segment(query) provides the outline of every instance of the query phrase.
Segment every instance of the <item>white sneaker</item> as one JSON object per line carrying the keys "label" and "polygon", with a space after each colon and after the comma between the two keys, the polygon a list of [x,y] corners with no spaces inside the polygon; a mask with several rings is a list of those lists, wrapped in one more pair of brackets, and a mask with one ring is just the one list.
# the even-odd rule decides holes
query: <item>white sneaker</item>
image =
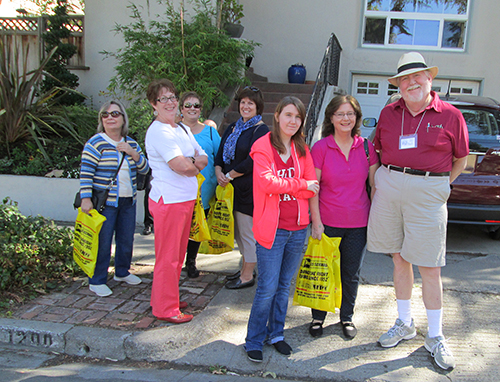
{"label": "white sneaker", "polygon": [[432,338],[430,338],[427,333],[425,341],[425,348],[430,352],[436,363],[440,367],[445,370],[449,370],[455,368],[455,360],[451,352],[447,346],[445,342],[445,338],[443,336],[439,336]]}
{"label": "white sneaker", "polygon": [[139,277],[132,274],[127,275],[129,276],[123,277],[117,277],[115,274],[114,279],[116,281],[123,281],[131,285],[137,285],[141,283],[142,281]]}
{"label": "white sneaker", "polygon": [[416,335],[416,331],[413,320],[412,318],[410,328],[406,324],[398,318],[394,326],[386,333],[381,336],[378,341],[382,347],[386,348],[396,346],[400,341],[414,338]]}
{"label": "white sneaker", "polygon": [[106,284],[96,285],[89,284],[89,290],[93,292],[100,297],[104,297],[109,296],[113,293],[112,291]]}

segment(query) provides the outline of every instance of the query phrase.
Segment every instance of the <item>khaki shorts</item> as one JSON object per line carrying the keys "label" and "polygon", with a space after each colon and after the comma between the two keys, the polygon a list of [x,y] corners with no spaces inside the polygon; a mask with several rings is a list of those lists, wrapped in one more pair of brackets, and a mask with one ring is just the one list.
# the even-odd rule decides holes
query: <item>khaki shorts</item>
{"label": "khaki shorts", "polygon": [[368,226],[367,247],[369,251],[381,253],[401,253],[402,258],[410,263],[418,266],[431,267],[441,267],[445,265],[447,216],[446,202],[450,194],[449,177],[431,177],[411,175],[389,170],[384,166],[380,166],[375,175],[375,182],[376,190],[370,213]]}

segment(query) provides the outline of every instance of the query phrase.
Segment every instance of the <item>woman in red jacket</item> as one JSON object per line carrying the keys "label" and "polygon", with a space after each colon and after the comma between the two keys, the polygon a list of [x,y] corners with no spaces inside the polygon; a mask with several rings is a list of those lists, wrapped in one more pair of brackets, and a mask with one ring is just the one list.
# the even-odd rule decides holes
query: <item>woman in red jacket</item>
{"label": "woman in red jacket", "polygon": [[312,159],[303,137],[303,127],[305,116],[305,107],[297,97],[284,97],[276,108],[272,130],[254,143],[250,154],[254,162],[253,183],[254,208],[253,215],[253,231],[257,246],[258,284],[249,320],[245,347],[249,360],[256,362],[262,362],[262,349],[265,341],[275,347],[277,351],[285,355],[291,354],[292,348],[285,342],[283,333],[291,280],[301,260],[309,220],[308,199],[316,195],[319,190]]}

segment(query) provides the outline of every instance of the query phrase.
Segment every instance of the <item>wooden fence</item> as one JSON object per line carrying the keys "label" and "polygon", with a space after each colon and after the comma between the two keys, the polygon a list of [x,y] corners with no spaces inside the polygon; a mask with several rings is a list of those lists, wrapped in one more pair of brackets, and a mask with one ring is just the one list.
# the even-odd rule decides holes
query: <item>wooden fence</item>
{"label": "wooden fence", "polygon": [[[29,70],[37,68],[41,60],[45,55],[43,39],[43,33],[48,31],[47,23],[49,19],[45,16],[40,17],[28,17],[0,18],[0,35],[3,39],[5,44],[11,49],[17,45],[20,51],[24,53],[28,48],[28,66]],[[86,69],[84,55],[84,16],[79,16],[73,15],[65,26],[71,31],[71,36],[65,41],[75,45],[78,49],[76,54],[68,61],[68,69]]]}

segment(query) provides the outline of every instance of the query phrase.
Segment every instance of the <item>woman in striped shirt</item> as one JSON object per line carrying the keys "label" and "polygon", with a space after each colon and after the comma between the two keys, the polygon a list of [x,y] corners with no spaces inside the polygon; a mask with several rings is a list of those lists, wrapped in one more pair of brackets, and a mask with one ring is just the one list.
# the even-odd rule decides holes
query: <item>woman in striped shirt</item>
{"label": "woman in striped shirt", "polygon": [[125,109],[119,101],[109,101],[103,105],[99,113],[99,124],[97,130],[97,134],[90,138],[84,147],[80,174],[80,184],[81,208],[83,212],[87,213],[94,207],[91,200],[93,189],[102,190],[109,186],[114,175],[124,155],[124,159],[117,174],[116,181],[112,184],[102,213],[106,218],[99,235],[99,243],[97,261],[93,277],[89,279],[89,289],[101,297],[112,295],[111,289],[106,285],[111,254],[111,247],[114,234],[116,243],[115,258],[115,272],[114,279],[133,285],[141,283],[141,279],[129,272],[132,257],[133,243],[136,220],[137,173],[146,174],[149,169],[148,163],[138,143],[128,136],[128,119]]}

